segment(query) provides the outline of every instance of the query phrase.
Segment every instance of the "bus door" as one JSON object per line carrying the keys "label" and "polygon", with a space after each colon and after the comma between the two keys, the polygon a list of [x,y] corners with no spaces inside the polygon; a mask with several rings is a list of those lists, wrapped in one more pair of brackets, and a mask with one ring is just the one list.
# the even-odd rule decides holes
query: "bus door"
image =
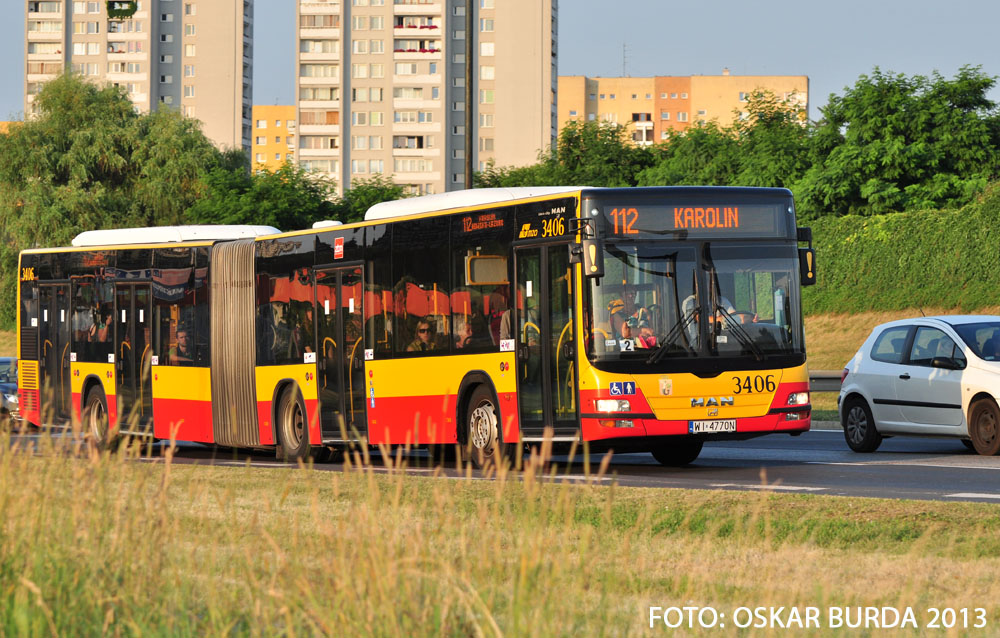
{"label": "bus door", "polygon": [[363,294],[362,266],[316,269],[316,329],[318,350],[317,367],[321,428],[324,442],[337,442],[358,439],[366,434],[367,428],[365,395],[362,298]]}
{"label": "bus door", "polygon": [[141,433],[152,418],[152,389],[150,369],[151,357],[151,292],[149,284],[120,284],[116,286],[115,339],[115,355],[117,410],[121,431]]}
{"label": "bus door", "polygon": [[517,289],[516,298],[516,321],[518,398],[522,435],[527,438],[543,436],[545,426],[552,426],[555,439],[576,439],[578,430],[577,385],[574,357],[573,309],[574,291],[568,244],[517,247],[515,255]]}
{"label": "bus door", "polygon": [[41,390],[43,420],[64,421],[70,418],[71,395],[70,382],[70,345],[71,327],[69,303],[69,284],[39,285],[39,386]]}

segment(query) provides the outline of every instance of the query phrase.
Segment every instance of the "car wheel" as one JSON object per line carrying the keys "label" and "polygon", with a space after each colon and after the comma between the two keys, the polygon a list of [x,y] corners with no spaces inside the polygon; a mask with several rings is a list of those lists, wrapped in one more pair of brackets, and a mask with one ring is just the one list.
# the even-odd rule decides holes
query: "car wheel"
{"label": "car wheel", "polygon": [[691,437],[678,437],[668,439],[654,447],[651,451],[654,458],[662,465],[672,467],[680,467],[692,463],[699,455],[703,447],[704,440]]}
{"label": "car wheel", "polygon": [[846,442],[853,451],[861,453],[867,453],[874,452],[880,445],[882,441],[882,436],[877,430],[869,405],[862,399],[856,397],[849,400],[844,407],[842,423]]}
{"label": "car wheel", "polygon": [[990,398],[982,398],[972,404],[970,411],[969,432],[973,447],[978,454],[986,456],[993,456],[1000,452],[1000,410],[994,400]]}

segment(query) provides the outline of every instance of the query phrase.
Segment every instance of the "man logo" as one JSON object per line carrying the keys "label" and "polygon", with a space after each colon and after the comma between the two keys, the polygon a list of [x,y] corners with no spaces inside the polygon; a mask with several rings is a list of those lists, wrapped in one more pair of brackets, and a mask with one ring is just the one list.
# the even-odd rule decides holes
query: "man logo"
{"label": "man logo", "polygon": [[538,234],[538,229],[532,229],[530,223],[526,223],[522,225],[522,228],[519,234],[519,239],[532,238],[536,237]]}
{"label": "man logo", "polygon": [[734,398],[731,396],[727,397],[691,398],[691,407],[703,407],[734,406]]}

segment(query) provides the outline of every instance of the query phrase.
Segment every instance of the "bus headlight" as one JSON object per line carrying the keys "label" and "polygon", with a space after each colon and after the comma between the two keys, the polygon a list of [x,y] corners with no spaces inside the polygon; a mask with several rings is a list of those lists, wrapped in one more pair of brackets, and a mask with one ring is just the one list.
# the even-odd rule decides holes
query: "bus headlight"
{"label": "bus headlight", "polygon": [[18,394],[5,394],[3,395],[6,402],[12,404],[18,404]]}
{"label": "bus headlight", "polygon": [[614,399],[599,399],[595,401],[597,411],[610,413],[613,412],[626,412],[630,411],[630,404],[628,400]]}
{"label": "bus headlight", "polygon": [[792,393],[789,395],[787,405],[805,405],[809,403],[809,392],[799,392],[795,393]]}

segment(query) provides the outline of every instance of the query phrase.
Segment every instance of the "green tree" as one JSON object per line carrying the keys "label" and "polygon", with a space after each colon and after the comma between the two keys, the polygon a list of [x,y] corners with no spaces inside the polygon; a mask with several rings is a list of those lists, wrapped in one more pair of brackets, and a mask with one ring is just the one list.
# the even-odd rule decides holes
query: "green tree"
{"label": "green tree", "polygon": [[675,135],[656,149],[657,163],[638,174],[638,186],[694,185],[732,185],[739,170],[739,140],[729,130],[720,128],[715,121],[703,125],[690,127],[682,134]]}
{"label": "green tree", "polygon": [[335,185],[332,180],[312,174],[293,164],[285,163],[276,171],[265,170],[252,174],[247,170],[245,156],[241,152],[224,166],[212,169],[205,178],[208,193],[187,210],[184,222],[195,224],[256,224],[273,226],[282,230],[296,230],[310,227],[313,222],[337,216],[339,210],[334,201]]}
{"label": "green tree", "polygon": [[475,176],[475,185],[479,187],[549,186],[580,185],[602,187],[635,186],[639,172],[652,165],[654,159],[653,152],[648,148],[632,144],[627,127],[612,123],[583,122],[573,122],[567,124],[560,133],[556,145],[542,154],[538,163],[527,167],[491,167]]}
{"label": "green tree", "polygon": [[373,205],[381,202],[393,201],[407,196],[403,187],[392,182],[390,177],[380,174],[376,174],[370,178],[353,180],[351,186],[334,205],[334,219],[347,223],[363,220],[365,212]]}
{"label": "green tree", "polygon": [[0,234],[0,324],[10,325],[14,312],[13,294],[16,281],[16,255],[19,250],[36,246],[67,245],[78,232],[91,229],[180,223],[186,210],[206,192],[202,176],[221,162],[221,154],[199,130],[197,124],[171,109],[140,116],[121,88],[97,86],[69,73],[46,83],[37,98],[39,117],[13,125],[0,141]]}
{"label": "green tree", "polygon": [[811,166],[795,189],[803,211],[813,216],[825,213],[870,215],[902,210],[960,206],[985,188],[988,181],[997,177],[1000,122],[996,105],[986,97],[996,79],[982,73],[980,67],[963,67],[951,81],[935,73],[930,77],[884,73],[876,67],[871,76],[864,75],[841,96],[832,95],[811,138]]}

